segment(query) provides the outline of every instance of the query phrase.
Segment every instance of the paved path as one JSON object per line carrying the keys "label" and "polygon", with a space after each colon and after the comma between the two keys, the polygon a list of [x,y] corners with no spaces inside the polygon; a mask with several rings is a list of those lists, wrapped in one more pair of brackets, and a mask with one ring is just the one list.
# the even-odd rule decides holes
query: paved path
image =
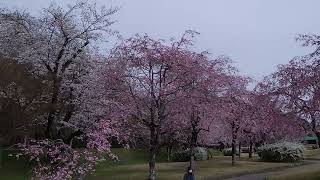
{"label": "paved path", "polygon": [[237,177],[225,179],[223,180],[265,180],[266,178],[267,177],[271,175],[274,175],[274,172],[266,172],[268,173],[263,173],[253,174],[245,175]]}
{"label": "paved path", "polygon": [[320,161],[318,160],[306,160],[304,161],[309,163],[307,164],[293,167],[289,167],[279,170],[273,170],[269,172],[259,173],[254,174],[250,174],[239,176],[238,177],[223,179],[226,180],[266,180],[267,177],[272,175],[276,175],[290,171],[293,172],[299,170],[301,170],[301,168],[307,168],[316,164],[320,164]]}

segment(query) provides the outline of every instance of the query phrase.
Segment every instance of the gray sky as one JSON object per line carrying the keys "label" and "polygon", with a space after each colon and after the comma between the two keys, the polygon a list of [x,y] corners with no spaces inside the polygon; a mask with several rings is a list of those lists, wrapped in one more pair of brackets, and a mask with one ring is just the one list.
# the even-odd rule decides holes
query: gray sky
{"label": "gray sky", "polygon": [[[237,66],[243,74],[250,76],[258,80],[274,71],[277,65],[286,63],[295,56],[304,54],[310,51],[310,49],[300,47],[294,40],[295,36],[299,33],[318,33],[320,29],[320,22],[318,19],[320,13],[319,9],[320,5],[320,0],[112,0],[97,0],[97,2],[108,6],[110,4],[123,6],[115,18],[118,22],[113,27],[114,30],[118,30],[125,37],[129,37],[137,33],[147,33],[157,38],[163,38],[178,37],[186,30],[190,29],[195,30],[201,33],[196,41],[196,45],[199,50],[208,50],[213,56],[224,55],[228,55],[235,61]],[[0,0],[0,7],[3,6],[26,8],[32,11],[38,11],[42,8],[48,6],[50,1],[42,0]],[[61,4],[66,4],[71,3],[75,0],[55,0]]]}

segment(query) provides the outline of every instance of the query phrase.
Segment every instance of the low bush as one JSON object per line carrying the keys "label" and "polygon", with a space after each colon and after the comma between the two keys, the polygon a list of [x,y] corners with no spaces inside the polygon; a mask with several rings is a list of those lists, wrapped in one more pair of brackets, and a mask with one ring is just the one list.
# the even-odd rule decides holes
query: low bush
{"label": "low bush", "polygon": [[223,155],[223,152],[217,149],[207,149],[208,155],[209,156],[211,157],[209,158],[213,158],[213,156],[219,156]]}
{"label": "low bush", "polygon": [[305,147],[301,144],[289,142],[282,142],[280,143],[270,144],[259,147],[257,152],[259,156],[262,161],[281,162],[295,162],[303,159],[303,155],[305,150]]}
{"label": "low bush", "polygon": [[206,148],[200,147],[196,147],[195,150],[195,160],[200,161],[207,160],[208,158],[208,153]]}
{"label": "low bush", "polygon": [[[186,150],[176,152],[171,155],[171,160],[175,162],[186,162],[190,160],[190,149],[186,149]],[[195,160],[198,161],[207,160],[208,158],[208,153],[206,149],[207,148],[200,147],[196,147],[194,151],[195,151]]]}
{"label": "low bush", "polygon": [[[228,148],[223,150],[223,155],[226,156],[232,156],[232,148]],[[239,155],[239,151],[240,150],[236,149],[236,155]]]}
{"label": "low bush", "polygon": [[175,152],[171,154],[171,161],[178,162],[186,162],[190,160],[190,153],[188,149],[187,150]]}

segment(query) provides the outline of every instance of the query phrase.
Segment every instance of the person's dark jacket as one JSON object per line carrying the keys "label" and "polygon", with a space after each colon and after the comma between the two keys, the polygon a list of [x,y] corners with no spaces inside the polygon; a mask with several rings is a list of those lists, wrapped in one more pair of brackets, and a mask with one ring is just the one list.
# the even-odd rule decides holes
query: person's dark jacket
{"label": "person's dark jacket", "polygon": [[183,178],[183,180],[195,180],[195,177],[193,173],[186,173]]}

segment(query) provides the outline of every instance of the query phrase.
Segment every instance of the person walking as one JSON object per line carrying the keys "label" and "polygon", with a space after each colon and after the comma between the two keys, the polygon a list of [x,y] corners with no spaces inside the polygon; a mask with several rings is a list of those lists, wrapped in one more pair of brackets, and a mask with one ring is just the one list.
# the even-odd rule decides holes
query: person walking
{"label": "person walking", "polygon": [[183,179],[184,180],[195,180],[195,177],[193,171],[190,166],[187,168],[187,171],[184,176]]}

